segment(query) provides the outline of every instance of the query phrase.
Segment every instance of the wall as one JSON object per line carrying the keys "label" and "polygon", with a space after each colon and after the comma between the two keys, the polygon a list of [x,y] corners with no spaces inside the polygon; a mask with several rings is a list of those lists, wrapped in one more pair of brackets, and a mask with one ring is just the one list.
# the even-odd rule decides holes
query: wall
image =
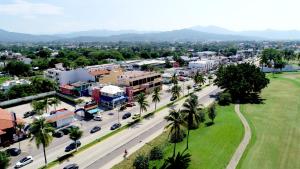
{"label": "wall", "polygon": [[123,73],[122,69],[117,69],[110,71],[110,74],[108,75],[104,75],[104,76],[100,78],[99,82],[102,84],[108,84],[117,85],[118,83],[118,76],[121,76]]}
{"label": "wall", "polygon": [[88,70],[82,68],[78,68],[78,69],[67,71],[61,72],[59,77],[59,81],[60,85],[73,83],[79,81],[93,81],[96,79],[91,75],[89,74]]}

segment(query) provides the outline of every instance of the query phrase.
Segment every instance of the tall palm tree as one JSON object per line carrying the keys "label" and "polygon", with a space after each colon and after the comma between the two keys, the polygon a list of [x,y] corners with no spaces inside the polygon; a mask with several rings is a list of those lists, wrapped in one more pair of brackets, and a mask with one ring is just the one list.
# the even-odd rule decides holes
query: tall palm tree
{"label": "tall palm tree", "polygon": [[181,87],[178,85],[174,85],[171,89],[172,97],[179,98],[180,97]]}
{"label": "tall palm tree", "polygon": [[160,96],[161,92],[160,94],[160,89],[158,86],[156,89],[155,87],[152,97],[152,102],[156,103],[155,104],[155,110],[156,112],[156,108],[157,102],[160,102]]}
{"label": "tall palm tree", "polygon": [[184,120],[181,114],[181,111],[179,110],[177,111],[173,109],[171,109],[168,116],[165,117],[165,120],[169,122],[170,122],[166,127],[166,128],[170,128],[170,131],[169,136],[171,136],[175,137],[173,152],[173,156],[175,156],[176,148],[176,143],[179,138],[181,135],[182,129],[184,126]]}
{"label": "tall palm tree", "polygon": [[35,100],[31,102],[31,106],[36,113],[36,114],[41,115],[45,112],[43,112],[45,109],[45,102],[41,101],[37,101]]}
{"label": "tall palm tree", "polygon": [[147,107],[149,107],[148,100],[147,102],[146,97],[144,93],[140,93],[137,97],[137,101],[140,107],[140,118],[142,114],[142,112],[147,111]]}
{"label": "tall palm tree", "polygon": [[189,96],[189,92],[192,87],[191,85],[187,85],[188,94]]}
{"label": "tall palm tree", "polygon": [[197,71],[193,78],[193,79],[195,83],[196,84],[201,86],[201,85],[205,83],[205,79],[203,75],[203,74],[198,71]]}
{"label": "tall palm tree", "polygon": [[199,113],[200,108],[197,107],[199,107],[198,98],[197,96],[193,94],[193,95],[189,96],[191,97],[187,99],[183,105],[183,109],[181,111],[184,115],[184,119],[186,123],[188,131],[187,138],[187,145],[186,149],[188,149],[189,134],[191,129],[194,129],[198,127],[200,123],[200,117],[198,111]]}
{"label": "tall palm tree", "polygon": [[74,127],[70,129],[69,138],[74,141],[76,149],[77,152],[77,142],[82,136],[83,135],[83,131],[81,131],[78,127]]}
{"label": "tall palm tree", "polygon": [[16,128],[18,137],[19,145],[19,149],[21,149],[20,146],[21,148],[21,144],[20,137],[23,132],[23,130],[25,126],[25,124],[23,123],[17,123]]}
{"label": "tall palm tree", "polygon": [[175,85],[179,84],[178,83],[178,79],[176,73],[174,73],[171,78],[171,82]]}
{"label": "tall palm tree", "polygon": [[175,156],[177,157],[173,156],[172,156],[166,159],[162,167],[159,168],[162,169],[187,169],[189,167],[191,160],[191,155],[188,153],[185,154],[184,152],[180,153],[179,151],[178,154]]}
{"label": "tall palm tree", "polygon": [[39,119],[35,119],[31,125],[30,130],[30,131],[33,136],[32,141],[34,138],[36,145],[38,149],[41,144],[43,146],[43,150],[45,162],[46,165],[47,163],[46,150],[45,148],[50,145],[51,142],[53,138],[51,134],[54,130],[50,123],[46,122],[47,121],[43,118],[37,118]]}
{"label": "tall palm tree", "polygon": [[57,105],[58,107],[61,102],[57,97],[55,97],[49,100],[49,105],[53,106],[52,105],[54,106],[54,110],[56,111]]}

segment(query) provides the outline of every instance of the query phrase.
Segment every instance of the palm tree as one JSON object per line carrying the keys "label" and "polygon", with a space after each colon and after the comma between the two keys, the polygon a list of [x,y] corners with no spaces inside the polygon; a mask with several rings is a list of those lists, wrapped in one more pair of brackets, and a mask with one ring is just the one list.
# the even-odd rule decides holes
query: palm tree
{"label": "palm tree", "polygon": [[152,96],[152,102],[156,103],[155,104],[155,110],[156,112],[156,108],[157,102],[160,102],[160,88],[158,87],[154,89],[154,92]]}
{"label": "palm tree", "polygon": [[23,132],[23,130],[25,126],[25,124],[23,123],[17,123],[16,128],[18,137],[19,145],[19,149],[22,149],[20,148],[21,144],[20,137]]}
{"label": "palm tree", "polygon": [[178,153],[175,158],[175,156],[170,157],[167,159],[165,161],[163,165],[160,169],[186,169],[188,168],[191,161],[191,155],[188,153],[185,154],[184,152],[180,153],[179,151]]}
{"label": "palm tree", "polygon": [[176,148],[176,143],[181,135],[182,129],[184,124],[184,120],[181,114],[181,111],[179,110],[177,111],[173,109],[171,109],[169,115],[165,117],[165,120],[169,122],[170,122],[166,127],[166,128],[170,128],[170,131],[169,136],[174,136],[175,138],[173,152],[173,156],[175,156]]}
{"label": "palm tree", "polygon": [[198,71],[197,71],[193,78],[193,79],[195,83],[196,84],[201,86],[201,85],[205,83],[205,79],[203,75],[203,74]]}
{"label": "palm tree", "polygon": [[46,151],[45,147],[49,146],[53,138],[51,134],[54,130],[50,123],[46,122],[47,121],[43,118],[37,118],[39,119],[35,119],[31,125],[30,130],[30,131],[33,136],[32,140],[35,139],[35,142],[38,149],[41,144],[42,144],[43,148],[44,157],[45,161],[45,164],[47,164]]}
{"label": "palm tree", "polygon": [[189,133],[191,129],[194,129],[198,127],[200,122],[199,109],[198,97],[194,94],[190,96],[191,97],[187,99],[183,105],[183,109],[181,111],[184,115],[184,119],[186,123],[188,131],[187,138],[187,145],[186,149],[188,149]]}
{"label": "palm tree", "polygon": [[36,114],[41,115],[42,115],[44,110],[45,110],[45,102],[41,101],[37,101],[35,100],[31,102],[31,106],[36,113]]}
{"label": "palm tree", "polygon": [[188,94],[189,96],[189,92],[192,87],[191,85],[187,85]]}
{"label": "palm tree", "polygon": [[54,106],[54,110],[56,111],[57,106],[62,102],[56,97],[51,99],[50,98],[49,105],[53,106],[52,105]]}
{"label": "palm tree", "polygon": [[140,118],[142,113],[142,112],[147,111],[147,107],[149,107],[148,100],[147,102],[146,97],[144,93],[140,93],[137,97],[137,101],[140,107]]}
{"label": "palm tree", "polygon": [[179,98],[180,97],[181,87],[178,85],[174,85],[171,89],[172,97]]}
{"label": "palm tree", "polygon": [[171,82],[175,85],[179,84],[178,83],[178,79],[176,73],[174,73],[171,78]]}
{"label": "palm tree", "polygon": [[74,141],[76,149],[77,152],[77,141],[82,137],[83,133],[83,131],[81,131],[78,127],[74,127],[70,129],[70,131],[69,135],[70,139]]}

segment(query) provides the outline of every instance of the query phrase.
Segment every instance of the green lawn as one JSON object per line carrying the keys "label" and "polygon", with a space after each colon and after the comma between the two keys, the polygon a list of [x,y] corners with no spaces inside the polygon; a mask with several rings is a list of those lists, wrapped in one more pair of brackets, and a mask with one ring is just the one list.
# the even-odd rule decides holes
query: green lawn
{"label": "green lawn", "polygon": [[286,73],[275,75],[275,79],[270,75],[271,82],[267,88],[263,90],[261,97],[264,99],[264,104],[256,105],[247,104],[242,106],[242,111],[249,122],[253,132],[253,138],[250,145],[239,164],[238,168],[243,169],[252,169],[256,168],[263,169],[293,169],[300,168],[300,93],[300,73]]}
{"label": "green lawn", "polygon": [[[223,107],[217,106],[217,111],[218,115],[215,122],[215,125],[208,127],[201,126],[201,128],[197,130],[191,131],[190,136],[189,152],[192,156],[190,168],[197,169],[214,169],[225,168],[236,148],[239,144],[243,136],[244,130],[240,121],[234,111],[234,107],[232,105]],[[173,145],[167,142],[167,137],[168,133],[164,133],[155,139],[147,145],[146,145],[129,157],[129,159],[122,162],[114,167],[114,169],[127,169],[132,168],[132,163],[137,154],[148,154],[148,153],[152,146],[157,145],[164,147],[165,157],[172,156]],[[177,150],[184,151],[186,144],[186,139],[177,146]],[[156,161],[151,163],[151,168],[154,166],[160,167],[164,161]]]}
{"label": "green lawn", "polygon": [[12,79],[10,77],[4,76],[5,77],[0,77],[0,84],[4,83],[6,81]]}

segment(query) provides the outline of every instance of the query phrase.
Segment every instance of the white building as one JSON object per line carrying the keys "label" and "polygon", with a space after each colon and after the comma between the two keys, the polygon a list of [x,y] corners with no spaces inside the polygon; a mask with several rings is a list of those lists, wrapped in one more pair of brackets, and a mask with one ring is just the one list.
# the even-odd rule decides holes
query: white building
{"label": "white building", "polygon": [[196,61],[193,61],[189,62],[188,68],[193,70],[205,72],[213,69],[215,65],[215,64],[214,60],[200,60]]}
{"label": "white building", "polygon": [[5,91],[9,90],[10,88],[17,85],[30,84],[31,82],[27,80],[23,79],[14,79],[16,80],[11,80],[7,81],[2,84],[1,83],[0,90]]}
{"label": "white building", "polygon": [[44,72],[44,76],[55,81],[61,85],[74,83],[80,81],[86,82],[91,81],[95,81],[95,77],[94,76],[90,74],[89,70],[85,68],[80,68],[68,70],[64,69],[59,63],[57,66],[56,64],[56,68],[49,69]]}
{"label": "white building", "polygon": [[32,63],[32,59],[31,58],[21,57],[19,58],[18,59],[18,60],[26,64],[31,64]]}

